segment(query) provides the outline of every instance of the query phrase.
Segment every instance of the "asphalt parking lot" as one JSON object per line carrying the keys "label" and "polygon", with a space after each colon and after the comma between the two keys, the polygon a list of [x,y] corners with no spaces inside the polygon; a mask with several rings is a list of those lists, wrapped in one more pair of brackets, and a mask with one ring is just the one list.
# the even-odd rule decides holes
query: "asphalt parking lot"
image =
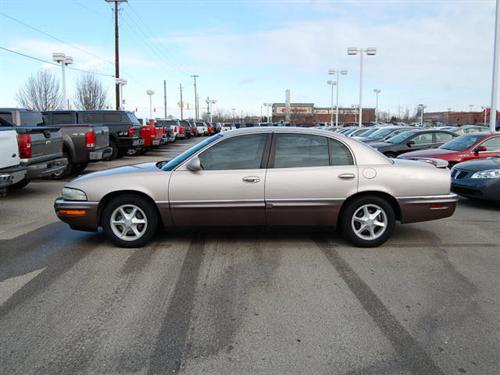
{"label": "asphalt parking lot", "polygon": [[[55,216],[52,206],[65,181],[33,182],[21,191],[0,199],[0,372],[21,374],[56,373],[116,374],[120,373],[261,374],[498,374],[500,366],[500,206],[461,200],[455,216],[439,221],[397,226],[394,236],[384,246],[374,249],[353,248],[332,231],[303,229],[207,229],[160,233],[151,245],[142,249],[116,249],[100,234],[72,231]],[[120,165],[171,158],[202,138],[173,144],[139,157],[126,157],[118,161],[91,165],[89,171]]]}

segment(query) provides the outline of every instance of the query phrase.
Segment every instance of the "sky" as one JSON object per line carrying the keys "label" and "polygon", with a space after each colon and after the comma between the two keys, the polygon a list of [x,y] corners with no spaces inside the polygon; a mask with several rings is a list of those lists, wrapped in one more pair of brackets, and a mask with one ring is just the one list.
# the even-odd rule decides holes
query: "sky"
{"label": "sky", "polygon": [[[130,0],[120,6],[120,76],[128,81],[124,89],[125,107],[146,118],[149,112],[149,100],[145,90],[153,90],[154,117],[163,117],[163,79],[167,82],[168,115],[179,116],[179,84],[183,85],[185,102],[194,107],[193,73],[198,75],[198,92],[202,111],[207,97],[216,100],[215,110],[257,115],[267,113],[263,103],[284,102],[286,89],[291,89],[291,102],[307,102],[326,107],[330,105],[329,69],[347,69],[349,74],[341,77],[339,104],[348,107],[359,102],[360,65],[359,56],[347,56],[347,47],[377,47],[377,56],[365,56],[363,74],[363,107],[375,107],[374,89],[380,89],[379,110],[395,113],[408,107],[411,113],[419,103],[427,105],[426,111],[467,110],[479,110],[490,102],[493,49],[495,0],[286,0],[216,0]],[[75,58],[72,67],[97,73],[107,91],[110,105],[114,104],[114,19],[111,5],[102,0],[0,0],[0,47],[51,62],[52,52],[63,52]],[[59,80],[61,73],[59,67],[31,59],[0,49],[0,107],[17,106],[16,94],[30,76],[43,69],[50,69]],[[76,70],[67,70],[67,96],[73,101],[76,83],[84,73]],[[191,109],[185,115],[192,115]]]}

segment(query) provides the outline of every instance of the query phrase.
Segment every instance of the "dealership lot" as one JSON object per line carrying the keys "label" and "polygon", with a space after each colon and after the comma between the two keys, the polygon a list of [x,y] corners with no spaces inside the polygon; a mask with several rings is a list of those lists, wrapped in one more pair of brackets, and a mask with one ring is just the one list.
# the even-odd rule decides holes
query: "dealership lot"
{"label": "dealership lot", "polygon": [[[151,245],[142,249],[121,249],[114,247],[99,234],[72,231],[55,216],[52,206],[65,181],[43,181],[32,183],[21,191],[0,199],[0,366],[5,373],[190,373],[269,373],[492,374],[498,372],[500,347],[500,231],[498,224],[500,206],[461,200],[454,216],[440,221],[398,226],[391,240],[380,248],[362,249],[351,247],[339,236],[326,229],[219,229],[187,230],[159,234]],[[197,138],[172,144],[143,156],[91,165],[85,173],[114,166],[171,158],[201,139]]]}

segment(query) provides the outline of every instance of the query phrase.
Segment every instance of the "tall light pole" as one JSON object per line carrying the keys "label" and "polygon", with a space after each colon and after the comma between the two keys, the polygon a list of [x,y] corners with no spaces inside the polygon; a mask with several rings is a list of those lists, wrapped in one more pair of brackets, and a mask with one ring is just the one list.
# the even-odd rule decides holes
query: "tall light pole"
{"label": "tall light pole", "polygon": [[209,122],[212,123],[213,118],[212,113],[212,104],[213,106],[216,102],[216,100],[210,99],[208,96],[206,100],[208,114],[209,118]]}
{"label": "tall light pole", "polygon": [[484,121],[483,123],[486,127],[487,117],[487,111],[488,107],[486,106],[481,106],[481,108],[484,113],[484,117],[483,121]]}
{"label": "tall light pole", "polygon": [[[104,0],[109,3],[114,3],[115,28],[115,78],[120,78],[119,61],[119,28],[118,24],[119,16],[119,3],[127,2],[129,0]],[[121,107],[120,92],[120,85],[116,82],[115,87],[116,108],[117,110]]]}
{"label": "tall light pole", "polygon": [[375,118],[375,122],[378,123],[378,111],[379,95],[381,92],[381,90],[379,89],[375,89],[373,90],[376,95],[376,101]]}
{"label": "tall light pole", "polygon": [[354,110],[355,121],[353,122],[357,122],[357,110],[358,106],[356,104],[352,104],[351,106]]}
{"label": "tall light pole", "polygon": [[119,109],[122,110],[124,109],[124,104],[125,102],[123,98],[123,86],[127,84],[127,80],[120,78],[115,78],[115,82],[119,87],[120,105]]}
{"label": "tall light pole", "polygon": [[494,51],[493,62],[492,83],[491,96],[490,119],[490,129],[492,132],[496,132],[497,99],[498,79],[498,74],[500,46],[499,47],[500,39],[500,0],[496,0],[495,24]]}
{"label": "tall light pole", "polygon": [[348,71],[346,70],[338,70],[330,69],[328,72],[329,75],[335,75],[336,73],[336,127],[340,126],[339,125],[339,97],[340,77],[342,75],[347,75]]}
{"label": "tall light pole", "polygon": [[264,103],[265,108],[266,106],[266,111],[267,123],[271,123],[270,114],[269,116],[269,111],[272,106],[272,103]]}
{"label": "tall light pole", "polygon": [[330,110],[330,126],[333,126],[333,101],[334,103],[333,98],[334,86],[336,86],[336,82],[328,79],[327,84],[331,86],[331,91]]}
{"label": "tall light pole", "polygon": [[418,107],[420,114],[420,126],[423,127],[424,125],[424,111],[426,107],[425,105],[421,104],[419,104]]}
{"label": "tall light pole", "polygon": [[199,116],[198,107],[198,103],[197,86],[197,78],[200,76],[195,74],[190,76],[194,79],[194,86],[195,104],[195,120],[198,120]]}
{"label": "tall light pole", "polygon": [[183,98],[183,89],[182,84],[179,85],[180,97],[180,104],[181,116],[181,120],[183,120],[183,111],[184,107]]}
{"label": "tall light pole", "polygon": [[62,108],[70,109],[68,107],[68,106],[66,90],[65,67],[65,66],[69,65],[73,63],[73,59],[71,56],[67,56],[63,53],[53,53],[52,55],[53,61],[54,61],[59,64],[61,64],[62,70],[62,83],[63,99],[63,103]]}
{"label": "tall light pole", "polygon": [[152,97],[153,96],[155,92],[152,90],[147,90],[146,92],[149,97],[149,119],[152,119],[153,115]]}
{"label": "tall light pole", "polygon": [[367,56],[372,56],[376,55],[377,49],[372,47],[364,49],[365,48],[350,47],[347,51],[348,55],[360,55],[360,80],[359,103],[359,126],[362,126],[362,102],[363,80],[363,58],[364,54],[369,55]]}

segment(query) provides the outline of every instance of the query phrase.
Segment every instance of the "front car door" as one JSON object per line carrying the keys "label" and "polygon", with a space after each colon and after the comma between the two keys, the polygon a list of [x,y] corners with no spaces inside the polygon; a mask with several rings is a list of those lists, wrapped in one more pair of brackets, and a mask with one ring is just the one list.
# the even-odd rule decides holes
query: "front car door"
{"label": "front car door", "polygon": [[358,184],[358,169],[354,162],[352,154],[346,145],[335,139],[323,136],[294,133],[284,133],[276,132],[274,136],[266,182],[265,197],[267,222],[271,225],[335,225],[339,210],[346,197],[356,193]]}
{"label": "front car door", "polygon": [[200,159],[202,169],[195,172],[188,170],[186,166],[190,159],[173,172],[169,184],[169,199],[172,218],[175,225],[265,225],[264,187],[266,174],[265,167],[271,134],[261,133],[259,134],[245,134],[227,137],[221,137],[220,141],[195,155]]}
{"label": "front car door", "polygon": [[421,133],[417,133],[417,134],[405,141],[405,146],[406,150],[403,152],[434,148],[434,140],[433,133],[429,132]]}

